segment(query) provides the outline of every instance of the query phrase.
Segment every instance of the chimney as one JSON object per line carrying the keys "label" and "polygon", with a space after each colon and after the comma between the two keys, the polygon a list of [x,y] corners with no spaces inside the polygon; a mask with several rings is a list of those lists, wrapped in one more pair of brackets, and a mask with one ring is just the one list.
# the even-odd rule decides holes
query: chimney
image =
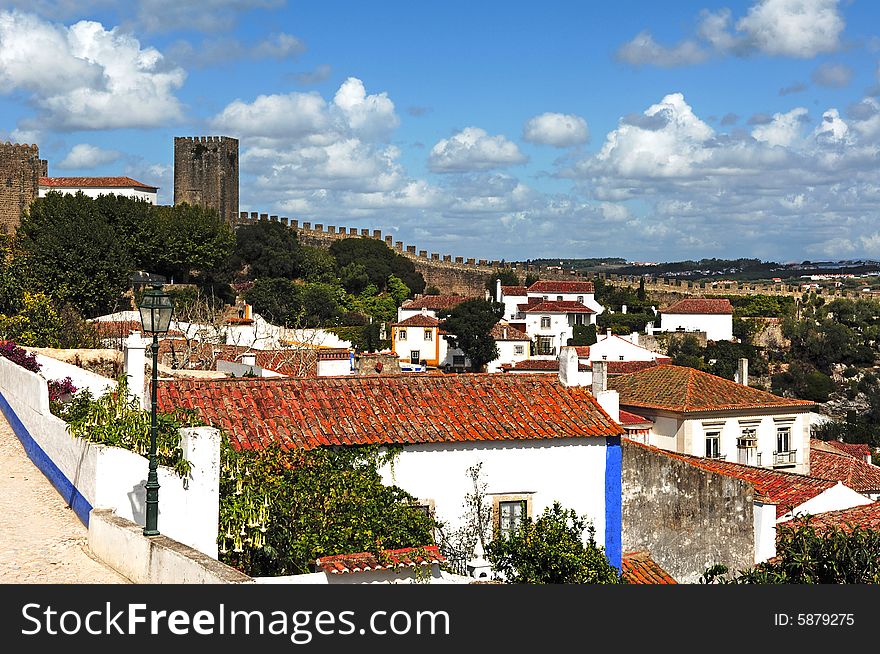
{"label": "chimney", "polygon": [[507,338],[507,334],[508,332],[506,327],[505,326],[502,330],[502,337],[505,341]]}
{"label": "chimney", "polygon": [[256,354],[252,352],[248,353],[242,354],[240,360],[243,365],[256,366]]}
{"label": "chimney", "polygon": [[579,362],[577,352],[575,346],[564,346],[560,348],[558,377],[561,384],[566,387],[586,385],[585,375],[582,375],[579,370]]}
{"label": "chimney", "polygon": [[745,386],[749,386],[748,373],[748,358],[740,358],[738,361],[738,366],[736,376],[736,381],[741,384]]}
{"label": "chimney", "polygon": [[626,304],[622,304],[621,310],[622,314],[626,314],[627,312],[627,306]]}
{"label": "chimney", "polygon": [[124,370],[127,380],[129,395],[137,401],[139,406],[146,409],[147,405],[145,390],[146,381],[145,366],[146,361],[145,352],[147,341],[141,335],[139,331],[132,331],[124,343]]}
{"label": "chimney", "polygon": [[591,391],[597,402],[601,407],[616,423],[620,423],[619,393],[615,390],[607,390],[607,362],[603,361],[592,361],[592,387]]}
{"label": "chimney", "polygon": [[427,316],[427,307],[423,306],[422,308],[421,306],[421,315],[423,316]]}
{"label": "chimney", "polygon": [[608,328],[606,332],[606,338],[609,339],[612,337],[613,333],[611,328]]}
{"label": "chimney", "polygon": [[500,277],[496,281],[496,301],[500,303],[502,300],[502,291],[501,286],[502,286]]}

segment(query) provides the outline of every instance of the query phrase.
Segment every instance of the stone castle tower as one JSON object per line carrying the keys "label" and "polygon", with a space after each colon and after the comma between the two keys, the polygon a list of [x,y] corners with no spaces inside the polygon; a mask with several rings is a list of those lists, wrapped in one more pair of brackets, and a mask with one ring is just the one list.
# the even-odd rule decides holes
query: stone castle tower
{"label": "stone castle tower", "polygon": [[38,197],[40,177],[47,176],[47,161],[39,159],[39,150],[37,145],[17,144],[8,143],[0,143],[0,233],[14,233],[20,223],[22,217],[29,207],[32,201]]}
{"label": "stone castle tower", "polygon": [[238,139],[222,136],[204,136],[200,137],[174,137],[174,205],[185,203],[215,209],[230,226],[235,226],[238,219],[239,199],[239,144]]}

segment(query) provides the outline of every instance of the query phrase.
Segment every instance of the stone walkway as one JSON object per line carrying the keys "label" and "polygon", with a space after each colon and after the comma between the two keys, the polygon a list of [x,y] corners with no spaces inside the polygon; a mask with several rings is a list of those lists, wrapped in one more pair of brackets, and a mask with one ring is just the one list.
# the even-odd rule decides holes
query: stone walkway
{"label": "stone walkway", "polygon": [[2,413],[0,413],[0,583],[115,584],[130,583],[127,579],[93,557],[87,544],[88,531],[51,484],[30,460]]}

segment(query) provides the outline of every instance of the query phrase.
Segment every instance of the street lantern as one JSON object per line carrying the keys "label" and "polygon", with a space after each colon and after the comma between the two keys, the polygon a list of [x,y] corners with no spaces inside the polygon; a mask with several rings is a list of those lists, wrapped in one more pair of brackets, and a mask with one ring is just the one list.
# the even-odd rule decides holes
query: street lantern
{"label": "street lantern", "polygon": [[160,334],[165,335],[169,328],[174,308],[171,297],[162,290],[162,285],[154,283],[151,288],[145,291],[138,308],[141,318],[142,327],[145,334],[152,334],[153,340],[151,347],[152,355],[151,421],[149,468],[146,486],[146,518],[143,533],[148,536],[158,535],[158,495],[159,487],[157,471],[157,446],[158,424],[157,418],[158,338]]}

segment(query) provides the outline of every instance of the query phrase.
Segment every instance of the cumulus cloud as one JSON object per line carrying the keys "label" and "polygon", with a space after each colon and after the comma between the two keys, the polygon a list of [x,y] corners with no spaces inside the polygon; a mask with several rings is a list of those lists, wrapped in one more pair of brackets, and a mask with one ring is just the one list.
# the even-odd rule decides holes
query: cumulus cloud
{"label": "cumulus cloud", "polygon": [[847,86],[851,81],[853,74],[853,70],[849,67],[843,64],[830,63],[826,62],[817,67],[812,74],[811,79],[816,84],[824,87],[841,88]]}
{"label": "cumulus cloud", "polygon": [[645,30],[619,48],[617,58],[629,64],[668,67],[698,64],[714,56],[745,56],[755,53],[796,58],[809,58],[839,49],[841,34],[846,24],[839,11],[839,0],[758,0],[745,15],[734,23],[730,10],[725,8],[718,11],[702,10],[694,34],[671,46],[665,46],[656,42],[650,32]]}
{"label": "cumulus cloud", "polygon": [[737,123],[739,119],[738,115],[734,113],[726,113],[721,119],[720,123],[722,126],[733,125]]}
{"label": "cumulus cloud", "polygon": [[782,96],[798,93],[805,91],[808,87],[804,84],[800,82],[796,82],[788,86],[781,88],[779,91],[779,95]]}
{"label": "cumulus cloud", "polygon": [[119,159],[121,155],[119,151],[105,149],[89,144],[82,143],[74,145],[63,160],[57,164],[60,169],[91,169],[106,164],[111,163]]}
{"label": "cumulus cloud", "polygon": [[550,145],[556,147],[567,147],[588,142],[589,132],[586,120],[579,116],[571,114],[553,113],[547,112],[531,118],[526,122],[523,131],[523,141],[539,144]]}
{"label": "cumulus cloud", "polygon": [[291,78],[298,83],[306,85],[319,83],[329,78],[332,73],[332,67],[328,64],[322,64],[317,66],[314,70],[305,72],[298,73],[291,75]]}
{"label": "cumulus cloud", "polygon": [[808,114],[806,108],[796,108],[786,113],[776,113],[770,121],[756,126],[752,131],[752,135],[757,141],[766,143],[767,145],[788,147],[792,145],[800,138],[804,121]]}
{"label": "cumulus cloud", "polygon": [[286,0],[137,0],[137,24],[148,31],[163,32],[180,29],[195,30],[214,33],[228,30],[234,27],[240,14],[253,9],[270,9],[283,6]]}
{"label": "cumulus cloud", "polygon": [[166,54],[168,59],[188,66],[203,67],[211,66],[231,61],[272,59],[281,60],[293,58],[305,51],[305,45],[294,36],[279,32],[251,45],[245,45],[239,40],[232,37],[218,37],[206,38],[197,45],[184,40],[177,41],[169,47]]}
{"label": "cumulus cloud", "polygon": [[520,151],[516,144],[501,135],[491,136],[484,130],[476,127],[467,127],[449,138],[441,140],[434,145],[429,156],[428,165],[433,172],[459,172],[492,169],[523,163],[528,160]]}
{"label": "cumulus cloud", "polygon": [[181,119],[182,109],[175,93],[184,83],[185,74],[182,69],[168,66],[159,51],[153,48],[142,48],[137,39],[114,28],[107,31],[100,22],[80,21],[69,27],[54,25],[32,15],[7,10],[0,13],[0,82],[6,92],[18,91],[28,94],[31,103],[39,109],[40,117],[31,123],[61,130],[148,127],[162,125]]}

